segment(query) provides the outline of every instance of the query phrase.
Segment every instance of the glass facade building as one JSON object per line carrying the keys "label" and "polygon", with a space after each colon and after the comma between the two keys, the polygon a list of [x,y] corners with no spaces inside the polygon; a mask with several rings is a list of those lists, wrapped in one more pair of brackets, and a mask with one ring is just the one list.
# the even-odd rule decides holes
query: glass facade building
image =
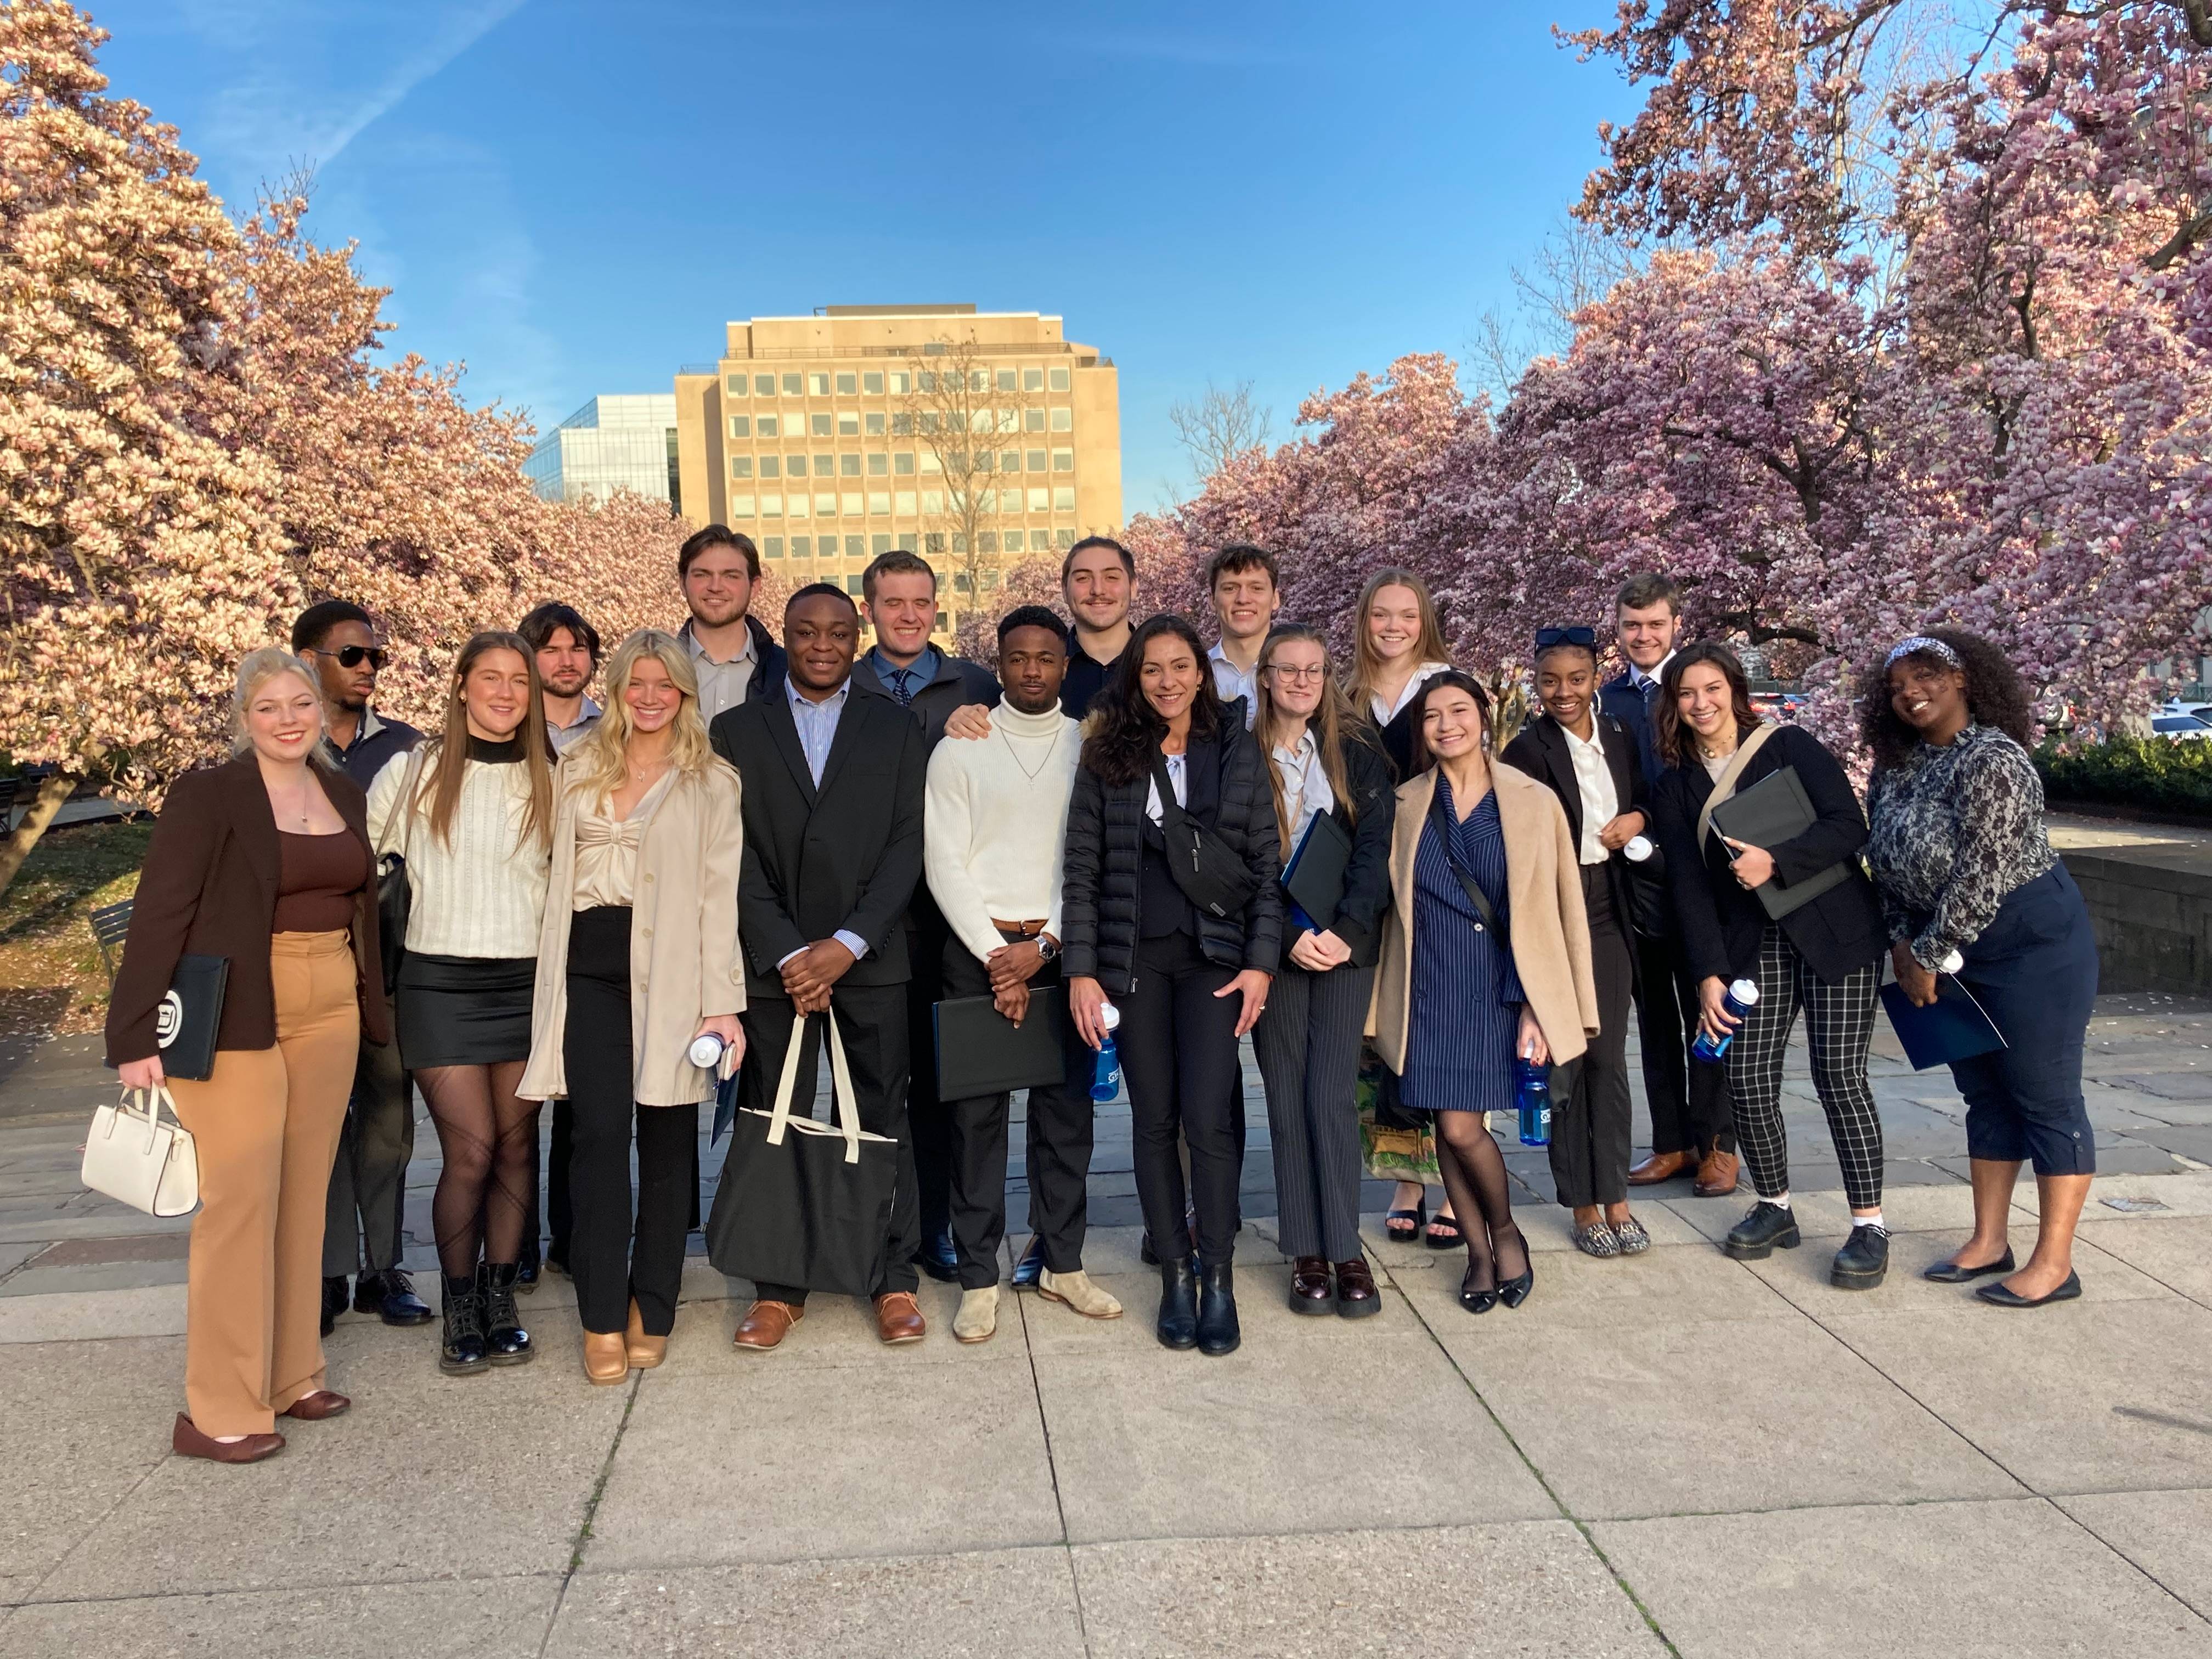
{"label": "glass facade building", "polygon": [[537,495],[549,501],[605,501],[617,487],[667,502],[679,512],[678,401],[672,393],[598,396],[543,437],[524,465]]}

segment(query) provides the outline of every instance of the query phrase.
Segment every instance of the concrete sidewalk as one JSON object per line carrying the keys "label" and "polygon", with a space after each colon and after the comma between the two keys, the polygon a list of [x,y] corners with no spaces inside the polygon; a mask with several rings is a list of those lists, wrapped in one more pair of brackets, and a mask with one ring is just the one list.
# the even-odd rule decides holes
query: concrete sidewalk
{"label": "concrete sidewalk", "polygon": [[[1455,1302],[1460,1258],[1369,1238],[1386,1307],[1363,1322],[1293,1316],[1259,1181],[1238,1263],[1244,1347],[1219,1361],[1158,1348],[1133,1226],[1095,1231],[1089,1261],[1130,1310],[1109,1325],[1010,1295],[995,1341],[969,1349],[950,1340],[951,1290],[925,1286],[933,1335],[916,1349],[883,1350],[854,1303],[821,1297],[781,1352],[739,1356],[727,1344],[747,1290],[695,1260],[668,1364],[611,1390],[582,1382],[570,1287],[554,1278],[527,1304],[541,1356],[527,1368],[451,1381],[435,1372],[434,1335],[347,1316],[327,1346],[349,1416],[292,1430],[284,1455],[234,1470],[167,1455],[182,1375],[181,1236],[76,1190],[65,1056],[42,1056],[1,1086],[0,1141],[0,1654],[145,1655],[2212,1655],[2212,1007],[2107,998],[2093,1030],[2094,1107],[2106,1166],[2081,1233],[2082,1300],[2032,1315],[2002,1313],[1917,1275],[1962,1237],[1969,1215],[1956,1097],[1946,1078],[1875,1065],[1893,1155],[1891,1282],[1866,1295],[1830,1289],[1825,1267],[1845,1227],[1798,1051],[1789,1081],[1805,1247],[1755,1265],[1729,1261],[1712,1245],[1747,1200],[1696,1200],[1679,1184],[1636,1205],[1656,1241],[1648,1256],[1600,1263],[1571,1252],[1536,1155],[1513,1153],[1538,1281],[1526,1306],[1469,1318]],[[2015,1243],[2031,1240],[2033,1192],[2023,1187]],[[1095,1176],[1102,1215],[1126,1173]]]}

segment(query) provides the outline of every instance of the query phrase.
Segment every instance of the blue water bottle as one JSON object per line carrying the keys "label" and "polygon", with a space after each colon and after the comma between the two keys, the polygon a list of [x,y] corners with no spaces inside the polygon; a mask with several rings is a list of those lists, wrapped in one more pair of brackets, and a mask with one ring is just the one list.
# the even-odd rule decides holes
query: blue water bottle
{"label": "blue water bottle", "polygon": [[1109,1002],[1103,1005],[1100,1010],[1100,1022],[1107,1033],[1096,1055],[1094,1075],[1089,1093],[1094,1102],[1103,1103],[1114,1100],[1121,1091],[1121,1071],[1115,1034],[1121,1019],[1118,1009]]}
{"label": "blue water bottle", "polygon": [[[1759,989],[1756,983],[1747,979],[1738,979],[1729,986],[1724,994],[1723,1009],[1741,1021],[1759,1001]],[[1691,1054],[1698,1060],[1716,1064],[1722,1060],[1733,1041],[1733,1030],[1715,1040],[1701,1030],[1691,1046]]]}
{"label": "blue water bottle", "polygon": [[1519,1141],[1528,1146],[1547,1146],[1551,1141],[1552,1107],[1548,1080],[1549,1066],[1524,1056],[1516,1060]]}

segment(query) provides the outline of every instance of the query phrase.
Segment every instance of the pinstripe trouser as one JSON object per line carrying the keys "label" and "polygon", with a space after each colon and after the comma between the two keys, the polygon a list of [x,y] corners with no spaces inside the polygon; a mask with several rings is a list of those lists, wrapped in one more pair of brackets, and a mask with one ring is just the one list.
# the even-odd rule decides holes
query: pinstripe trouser
{"label": "pinstripe trouser", "polygon": [[1780,1094],[1788,1037],[1801,1006],[1805,1013],[1813,1077],[1836,1147],[1849,1204],[1856,1210],[1878,1207],[1882,1191],[1883,1146],[1881,1121],[1866,1076],[1866,1061],[1877,1005],[1878,963],[1870,963],[1832,985],[1817,978],[1777,923],[1769,921],[1763,931],[1756,979],[1760,995],[1727,1052],[1727,1069],[1739,1146],[1758,1194],[1777,1198],[1789,1190],[1788,1156]]}
{"label": "pinstripe trouser", "polygon": [[1318,975],[1287,963],[1274,977],[1267,1010],[1252,1034],[1267,1099],[1278,1201],[1280,1248],[1285,1255],[1344,1261],[1359,1259],[1358,1198],[1362,1166],[1355,1089],[1364,1025],[1376,969],[1346,965]]}

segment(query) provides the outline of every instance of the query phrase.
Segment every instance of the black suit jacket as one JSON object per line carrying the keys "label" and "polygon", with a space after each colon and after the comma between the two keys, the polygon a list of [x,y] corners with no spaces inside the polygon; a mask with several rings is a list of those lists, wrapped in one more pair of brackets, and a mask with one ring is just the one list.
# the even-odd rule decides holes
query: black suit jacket
{"label": "black suit jacket", "polygon": [[[1509,744],[1501,757],[1506,763],[1548,786],[1562,805],[1573,842],[1579,850],[1583,830],[1583,800],[1565,731],[1549,713],[1540,713]],[[1594,713],[1599,739],[1622,813],[1644,812],[1648,828],[1651,817],[1650,799],[1630,732],[1618,720],[1601,712]],[[1638,914],[1632,873],[1636,868],[1620,851],[1611,854],[1606,866],[1613,896],[1615,916],[1626,932]]]}
{"label": "black suit jacket", "polygon": [[921,726],[891,699],[853,693],[847,697],[818,788],[813,782],[786,694],[780,685],[768,696],[726,710],[711,725],[712,744],[741,775],[745,846],[739,888],[739,933],[747,965],[749,996],[785,997],[778,964],[793,952],[847,929],[870,946],[840,982],[855,986],[902,985],[911,975],[906,912],[923,870],[922,817],[926,755]]}
{"label": "black suit jacket", "polygon": [[[1777,881],[1786,886],[1848,860],[1849,878],[1779,920],[1785,935],[1820,979],[1830,984],[1879,958],[1887,949],[1887,935],[1873,888],[1858,862],[1869,831],[1861,805],[1841,765],[1808,732],[1784,724],[1749,761],[1737,783],[1738,793],[1787,765],[1794,768],[1818,818],[1814,826],[1797,837],[1766,850],[1774,857]],[[1727,851],[1715,833],[1698,845],[1697,822],[1714,782],[1695,758],[1666,771],[1655,793],[1655,810],[1682,946],[1692,979],[1750,977],[1757,965],[1760,935],[1769,918],[1756,896],[1736,883]]]}

